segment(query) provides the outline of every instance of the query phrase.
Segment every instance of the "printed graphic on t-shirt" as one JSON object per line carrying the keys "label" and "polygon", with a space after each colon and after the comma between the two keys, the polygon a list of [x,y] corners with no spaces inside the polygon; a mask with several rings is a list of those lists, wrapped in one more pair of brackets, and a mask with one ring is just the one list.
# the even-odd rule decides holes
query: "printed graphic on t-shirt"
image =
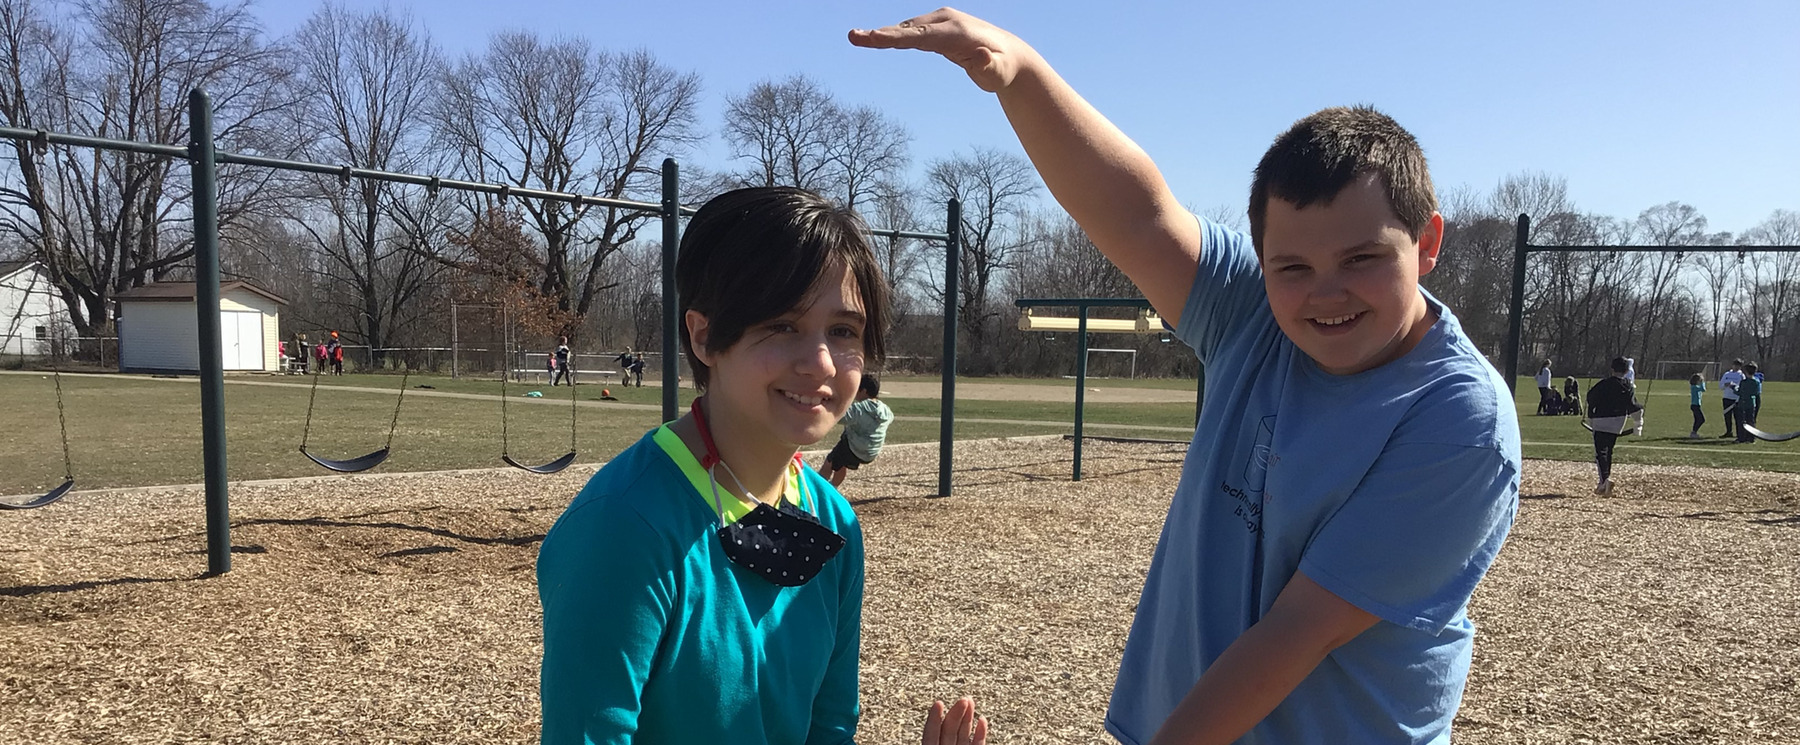
{"label": "printed graphic on t-shirt", "polygon": [[1221,491],[1231,499],[1230,505],[1234,515],[1242,521],[1247,531],[1260,534],[1262,527],[1264,492],[1270,463],[1275,415],[1269,415],[1261,418],[1255,440],[1242,472],[1243,487],[1236,487],[1227,482],[1221,484]]}

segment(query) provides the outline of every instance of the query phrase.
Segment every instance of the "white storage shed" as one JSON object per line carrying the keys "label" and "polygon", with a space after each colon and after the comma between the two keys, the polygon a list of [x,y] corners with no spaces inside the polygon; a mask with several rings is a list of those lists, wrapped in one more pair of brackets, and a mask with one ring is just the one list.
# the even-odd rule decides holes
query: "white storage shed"
{"label": "white storage shed", "polygon": [[[119,307],[118,322],[121,372],[198,373],[200,367],[195,282],[162,282],[131,289],[114,295]],[[220,301],[223,366],[226,371],[250,371],[279,372],[279,308],[287,301],[249,282],[233,281],[221,284]]]}
{"label": "white storage shed", "polygon": [[53,326],[65,325],[63,313],[57,312],[60,301],[43,264],[33,261],[0,262],[0,356],[24,355],[39,356],[50,353]]}

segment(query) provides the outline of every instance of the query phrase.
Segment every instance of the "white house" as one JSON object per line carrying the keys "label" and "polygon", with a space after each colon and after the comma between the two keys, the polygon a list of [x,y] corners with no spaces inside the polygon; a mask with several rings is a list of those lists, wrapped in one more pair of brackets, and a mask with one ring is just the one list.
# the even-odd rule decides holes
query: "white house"
{"label": "white house", "polygon": [[49,353],[53,329],[63,317],[57,310],[59,303],[48,273],[40,262],[30,261],[0,262],[0,356],[17,355],[44,355]]}
{"label": "white house", "polygon": [[[200,367],[195,282],[164,282],[151,284],[117,293],[120,371],[125,372],[198,372]],[[221,284],[220,300],[223,364],[224,370],[278,372],[279,307],[287,301],[248,282],[234,281]]]}

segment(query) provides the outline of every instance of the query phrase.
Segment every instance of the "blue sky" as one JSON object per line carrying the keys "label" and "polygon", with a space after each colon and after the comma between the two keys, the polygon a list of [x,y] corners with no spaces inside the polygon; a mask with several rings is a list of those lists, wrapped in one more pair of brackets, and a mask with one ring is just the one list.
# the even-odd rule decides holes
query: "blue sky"
{"label": "blue sky", "polygon": [[[1029,2],[969,2],[956,6],[1010,29],[1038,48],[1074,86],[1153,155],[1182,201],[1204,210],[1223,204],[1241,210],[1253,165],[1271,140],[1292,121],[1326,105],[1368,103],[1385,110],[1413,132],[1425,147],[1440,192],[1462,184],[1484,192],[1509,173],[1542,171],[1566,177],[1574,200],[1584,210],[1628,218],[1655,204],[1677,199],[1698,206],[1714,230],[1744,231],[1780,207],[1800,211],[1800,1],[1765,0],[1724,3],[1512,0],[1508,2],[1155,2],[1104,4],[1040,0]],[[578,35],[610,49],[648,48],[670,66],[699,73],[706,87],[705,122],[716,129],[727,97],[765,80],[807,73],[845,102],[875,105],[911,129],[916,166],[978,144],[1019,152],[998,106],[949,63],[922,53],[856,49],[844,40],[848,28],[880,26],[934,9],[931,3],[724,1],[605,3],[588,0],[432,0],[413,3],[344,0],[348,8],[391,7],[411,13],[452,55],[480,49],[494,30],[525,28],[549,35]],[[258,0],[257,11],[275,35],[290,32],[319,6],[309,0]],[[688,158],[711,167],[726,168],[729,152],[719,143]]]}

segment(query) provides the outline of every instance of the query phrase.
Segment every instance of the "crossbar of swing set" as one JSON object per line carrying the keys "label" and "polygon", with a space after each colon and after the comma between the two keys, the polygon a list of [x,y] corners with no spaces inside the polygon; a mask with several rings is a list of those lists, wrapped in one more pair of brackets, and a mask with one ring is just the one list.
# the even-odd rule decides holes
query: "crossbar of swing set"
{"label": "crossbar of swing set", "polygon": [[[512,195],[651,212],[660,215],[663,223],[663,338],[665,358],[674,358],[678,320],[673,270],[680,236],[679,218],[698,211],[678,202],[678,165],[672,157],[663,160],[663,198],[658,204],[444,178],[219,151],[215,149],[211,97],[203,89],[195,88],[187,96],[191,141],[186,147],[13,127],[0,127],[0,138],[29,142],[40,152],[52,144],[141,153],[186,160],[192,167],[197,336],[212,343],[199,343],[201,403],[206,502],[208,575],[219,575],[231,570],[222,355],[220,345],[217,164],[227,163],[418,185],[433,189],[447,188],[505,196]],[[961,216],[959,199],[947,202],[946,233],[938,234],[890,229],[871,229],[872,235],[938,241],[946,247],[943,380],[940,425],[939,496],[949,496],[952,459],[957,298]],[[674,419],[678,400],[676,365],[664,365],[663,418]]]}
{"label": "crossbar of swing set", "polygon": [[1512,290],[1509,309],[1508,335],[1503,353],[1503,370],[1510,392],[1516,395],[1516,388],[1519,375],[1519,349],[1522,342],[1522,322],[1525,278],[1528,258],[1531,253],[1588,253],[1611,252],[1629,253],[1664,252],[1689,253],[1785,253],[1800,252],[1800,246],[1766,245],[1706,246],[1657,246],[1635,245],[1608,246],[1534,245],[1529,242],[1531,220],[1528,214],[1520,213],[1515,228],[1515,245]]}
{"label": "crossbar of swing set", "polygon": [[[1022,298],[1015,301],[1015,306],[1028,310],[1038,307],[1076,307],[1078,314],[1075,327],[1078,343],[1073,448],[1072,482],[1081,480],[1084,434],[1085,385],[1087,376],[1088,338],[1090,331],[1089,309],[1095,307],[1116,307],[1137,308],[1153,312],[1150,302],[1144,298]],[[1196,424],[1203,404],[1205,374],[1203,367],[1198,376],[1196,395]],[[1098,329],[1093,333],[1145,333],[1135,330],[1129,331],[1106,329]]]}

